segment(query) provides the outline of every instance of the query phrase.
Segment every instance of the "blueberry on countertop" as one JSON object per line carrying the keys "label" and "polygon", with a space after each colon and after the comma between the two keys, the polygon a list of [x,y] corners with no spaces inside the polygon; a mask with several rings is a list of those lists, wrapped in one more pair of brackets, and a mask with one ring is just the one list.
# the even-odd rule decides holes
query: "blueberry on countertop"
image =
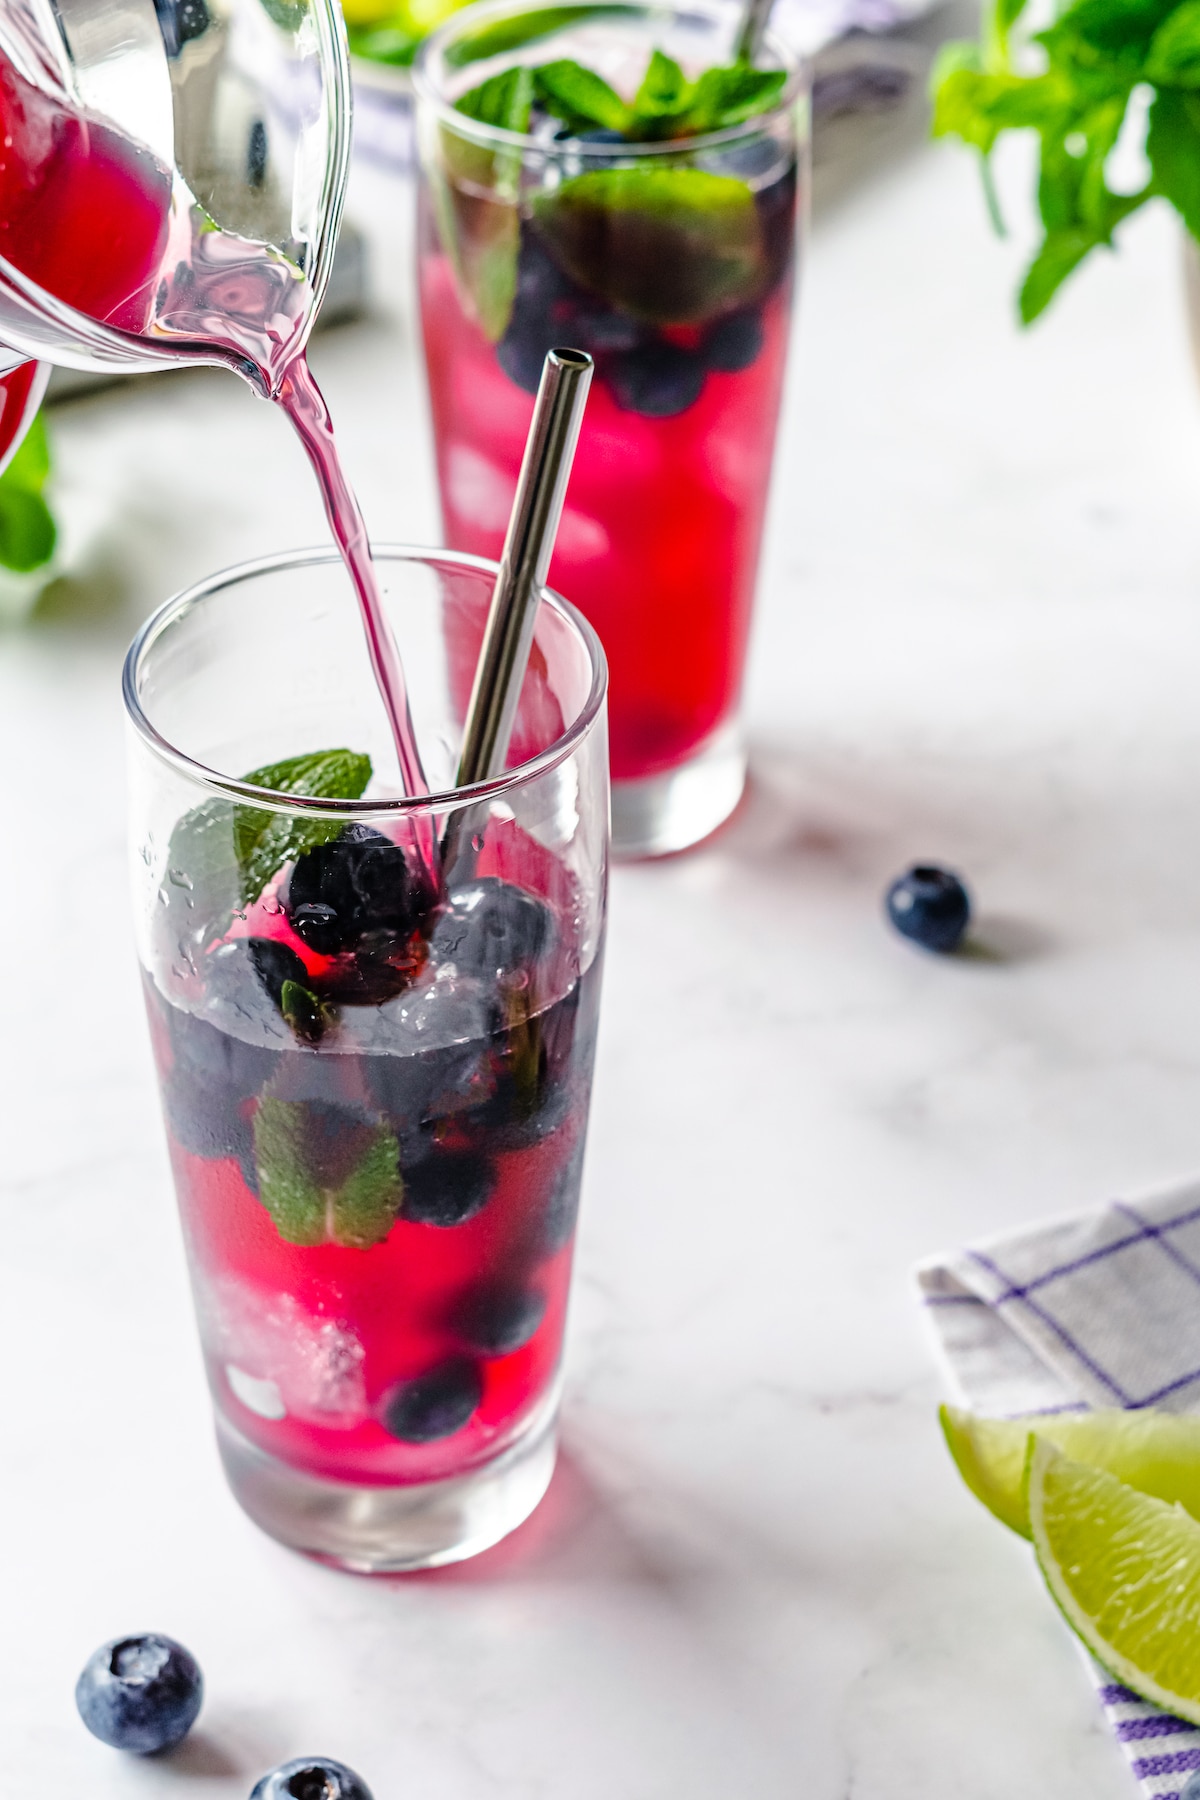
{"label": "blueberry on countertop", "polygon": [[204,1683],[198,1664],[185,1648],[166,1636],[151,1633],[116,1639],[99,1648],[88,1661],[76,1684],[75,1699],[82,1720],[93,1735],[113,1747],[145,1756],[172,1747],[184,1738],[201,1710]]}
{"label": "blueberry on countertop", "polygon": [[964,936],[970,919],[970,903],[966,888],[957,874],[933,865],[915,865],[890,885],[886,897],[886,909],[891,922],[900,933],[928,949],[943,953],[955,950]]}
{"label": "blueberry on countertop", "polygon": [[281,1765],[261,1778],[252,1791],[250,1800],[374,1800],[370,1790],[358,1774],[344,1765],[326,1757],[301,1757]]}
{"label": "blueberry on countertop", "polygon": [[383,1427],[399,1441],[417,1444],[429,1443],[454,1434],[466,1424],[479,1404],[483,1389],[481,1374],[475,1360],[465,1357],[452,1357],[420,1376],[397,1384],[386,1398],[382,1415]]}

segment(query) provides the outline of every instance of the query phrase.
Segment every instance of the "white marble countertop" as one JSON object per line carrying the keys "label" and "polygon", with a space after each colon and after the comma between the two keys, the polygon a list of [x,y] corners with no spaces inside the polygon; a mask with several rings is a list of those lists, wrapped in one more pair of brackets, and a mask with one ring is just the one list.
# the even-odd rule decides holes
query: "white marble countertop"
{"label": "white marble countertop", "polygon": [[[754,787],[730,830],[690,858],[619,870],[572,1324],[562,1462],[546,1503],[511,1541],[472,1564],[432,1576],[366,1581],[304,1563],[262,1537],[226,1495],[213,1448],[134,973],[125,887],[119,661],[133,626],[162,596],[222,563],[323,535],[308,474],[281,420],[225,376],[169,377],[72,404],[55,417],[63,503],[99,520],[88,571],[33,625],[0,635],[0,743],[4,780],[0,1387],[0,1790],[47,1800],[243,1800],[257,1774],[285,1756],[321,1749],[361,1769],[380,1800],[996,1800],[1131,1800],[1132,1784],[1024,1547],[995,1528],[958,1486],[933,1421],[939,1391],[910,1286],[913,1260],[942,1247],[1195,1170],[1200,1161],[1200,398],[1187,357],[1175,230],[1148,216],[1023,339],[1010,322],[1021,244],[990,238],[970,158],[939,146],[893,151],[818,213],[797,332],[748,692]],[[423,403],[405,304],[321,340],[314,357],[377,536],[428,540],[436,529]],[[76,1669],[102,1638],[152,1627],[180,1636],[204,1663],[210,1698],[194,1739],[171,1761],[129,1762],[88,1738],[72,1711]],[[910,949],[881,924],[880,893],[891,874],[922,856],[957,864],[974,884],[986,954],[943,962]],[[388,288],[403,259],[403,189],[360,177],[357,211],[396,228],[376,267]],[[1008,182],[1022,213],[1025,170]]]}

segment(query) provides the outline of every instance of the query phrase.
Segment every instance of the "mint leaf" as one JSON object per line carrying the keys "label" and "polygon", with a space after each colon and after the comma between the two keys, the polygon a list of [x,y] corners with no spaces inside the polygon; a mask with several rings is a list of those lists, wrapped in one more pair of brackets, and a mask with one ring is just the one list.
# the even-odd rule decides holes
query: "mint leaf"
{"label": "mint leaf", "polygon": [[685,112],[692,101],[694,86],[685,76],[679,64],[655,47],[633,103],[633,113],[638,122],[674,118]]}
{"label": "mint leaf", "polygon": [[1151,166],[1154,190],[1171,201],[1194,237],[1200,237],[1200,97],[1187,91],[1167,89],[1159,92],[1150,110],[1146,149]]}
{"label": "mint leaf", "polygon": [[[339,819],[294,817],[245,806],[234,807],[233,846],[240,873],[240,901],[243,906],[256,899],[279,869],[307,850],[336,838],[343,826]],[[359,799],[373,774],[370,758],[342,748],[302,755],[252,771],[242,778],[248,783],[283,794],[320,799]]]}
{"label": "mint leaf", "polygon": [[1151,41],[1143,72],[1147,81],[1165,86],[1200,87],[1200,0],[1186,0],[1162,22]]}
{"label": "mint leaf", "polygon": [[1077,226],[1049,232],[1024,278],[1018,300],[1020,316],[1023,323],[1029,324],[1043,311],[1063,281],[1095,246],[1098,241],[1095,234]]}
{"label": "mint leaf", "polygon": [[348,27],[348,42],[352,53],[365,59],[389,66],[404,67],[410,66],[426,32],[392,24],[366,27]]}
{"label": "mint leaf", "polygon": [[520,48],[568,28],[574,24],[596,19],[595,0],[591,4],[579,6],[552,6],[536,11],[520,12],[457,38],[447,52],[449,65],[460,67],[472,62],[484,61]]}
{"label": "mint leaf", "polygon": [[696,83],[687,109],[681,121],[683,131],[691,136],[730,128],[770,109],[783,90],[787,78],[785,70],[760,70],[742,62],[726,67],[712,68],[704,72]]}
{"label": "mint leaf", "polygon": [[[342,828],[336,820],[289,818],[213,798],[190,810],[176,823],[169,842],[164,890],[171,929],[197,941],[212,931],[224,931],[235,911],[255,900],[277,870],[305,849],[330,840]],[[351,799],[360,797],[372,774],[370,758],[343,749],[308,754],[250,772],[242,778],[252,784],[310,797]]]}
{"label": "mint leaf", "polygon": [[170,836],[163,893],[166,899],[166,914],[177,936],[200,939],[212,928],[224,929],[240,901],[240,872],[234,844],[234,807],[228,802],[214,798],[192,809],[179,820]]}
{"label": "mint leaf", "polygon": [[23,441],[0,478],[0,564],[18,573],[27,573],[48,563],[53,554],[57,539],[55,522],[43,497],[43,491],[51,470],[51,461],[42,415],[37,413]]}
{"label": "mint leaf", "polygon": [[533,73],[536,95],[546,109],[576,131],[597,127],[626,133],[632,117],[629,107],[603,78],[569,58],[539,66]]}
{"label": "mint leaf", "polygon": [[302,1040],[311,1044],[319,1043],[328,1022],[328,1015],[317,995],[300,983],[286,979],[282,984],[279,1001],[280,1012],[293,1033]]}
{"label": "mint leaf", "polygon": [[1162,22],[1173,9],[1174,0],[1076,0],[1076,4],[1066,9],[1050,32],[1039,34],[1038,41],[1045,42],[1057,35],[1073,34],[1089,46],[1110,56],[1147,47]]}
{"label": "mint leaf", "polygon": [[697,324],[757,297],[767,275],[761,229],[753,196],[746,182],[688,167],[655,168],[643,166],[588,171],[534,197],[534,219],[556,262],[579,283],[615,307],[653,324]]}
{"label": "mint leaf", "polygon": [[[442,125],[428,175],[441,238],[453,266],[460,295],[491,343],[498,341],[508,326],[516,291],[520,225],[516,204],[520,187],[521,151],[477,143]],[[459,111],[483,124],[523,134],[528,130],[533,93],[533,73],[528,67],[514,67],[472,89],[455,103]]]}
{"label": "mint leaf", "polygon": [[460,97],[455,104],[457,111],[483,124],[523,134],[527,132],[534,89],[533,72],[527,67],[518,65],[492,77]]}
{"label": "mint leaf", "polygon": [[[386,1238],[398,1214],[403,1192],[396,1138],[386,1127],[362,1121],[315,1103],[288,1102],[267,1094],[261,1101],[254,1119],[254,1147],[260,1197],[282,1240],[304,1247],[329,1243],[366,1250]],[[336,1118],[334,1137],[342,1164],[352,1154],[349,1169],[330,1167],[330,1132]]]}

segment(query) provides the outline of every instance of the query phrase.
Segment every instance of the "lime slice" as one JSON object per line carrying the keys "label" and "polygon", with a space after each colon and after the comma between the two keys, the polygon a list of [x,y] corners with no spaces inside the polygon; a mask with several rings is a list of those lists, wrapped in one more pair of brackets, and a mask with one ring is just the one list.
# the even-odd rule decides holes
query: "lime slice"
{"label": "lime slice", "polygon": [[1028,1470],[1028,1507],[1034,1545],[1049,1590],[1068,1622],[1100,1663],[1128,1688],[1170,1712],[1200,1726],[1200,1639],[1195,1626],[1200,1613],[1200,1523],[1181,1507],[1141,1493],[1109,1473],[1071,1460],[1045,1439],[1035,1437]]}
{"label": "lime slice", "polygon": [[944,1405],[939,1416],[950,1452],[966,1485],[997,1518],[1024,1537],[1031,1535],[1024,1493],[1024,1481],[1030,1433],[1035,1433],[1079,1463],[1106,1471],[1144,1494],[1181,1505],[1200,1520],[1200,1417],[1156,1412],[1111,1410],[1081,1414],[1031,1415],[1015,1420],[988,1419]]}

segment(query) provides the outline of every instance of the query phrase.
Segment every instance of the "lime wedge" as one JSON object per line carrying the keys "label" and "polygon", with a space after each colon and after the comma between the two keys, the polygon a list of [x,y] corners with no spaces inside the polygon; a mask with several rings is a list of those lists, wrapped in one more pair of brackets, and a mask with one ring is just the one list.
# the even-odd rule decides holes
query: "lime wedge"
{"label": "lime wedge", "polygon": [[1143,1494],[1106,1472],[1071,1460],[1043,1438],[1034,1438],[1028,1471],[1028,1510],[1036,1554],[1050,1592],[1069,1623],[1095,1657],[1124,1685],[1171,1713],[1200,1725],[1200,1639],[1195,1626],[1200,1613],[1200,1523],[1180,1506]]}
{"label": "lime wedge", "polygon": [[1200,1417],[1156,1412],[1111,1410],[1080,1414],[1032,1415],[1013,1420],[990,1419],[944,1405],[939,1415],[950,1452],[966,1485],[997,1518],[1027,1539],[1031,1534],[1023,1487],[1031,1432],[1038,1435],[1078,1462],[1107,1472],[1144,1494],[1181,1506],[1200,1520]]}

